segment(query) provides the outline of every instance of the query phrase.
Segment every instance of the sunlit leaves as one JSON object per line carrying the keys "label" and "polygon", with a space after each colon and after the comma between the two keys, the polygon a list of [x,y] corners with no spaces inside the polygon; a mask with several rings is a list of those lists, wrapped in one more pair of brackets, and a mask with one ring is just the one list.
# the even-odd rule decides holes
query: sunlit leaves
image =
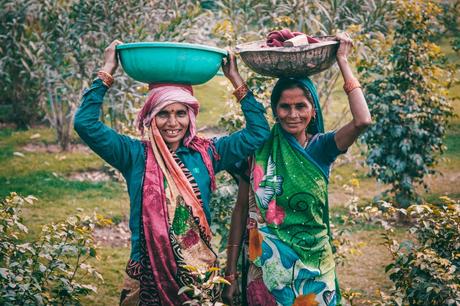
{"label": "sunlit leaves", "polygon": [[[453,72],[449,66],[445,65],[445,59],[439,47],[431,40],[440,24],[433,14],[439,14],[439,7],[429,1],[397,1],[395,13],[398,17],[397,23],[388,36],[381,37],[376,36],[368,41],[375,50],[371,57],[361,58],[358,62],[358,70],[366,80],[365,91],[367,99],[375,124],[367,130],[362,139],[369,147],[367,161],[371,169],[370,174],[385,183],[390,183],[400,205],[406,207],[418,199],[415,189],[416,185],[423,184],[424,175],[432,172],[431,168],[435,165],[439,153],[443,150],[442,139],[445,133],[449,118],[452,114],[452,109],[447,98],[447,91],[454,78]],[[381,44],[371,43],[378,40]]]}
{"label": "sunlit leaves", "polygon": [[27,305],[66,304],[79,305],[81,297],[96,291],[96,287],[87,281],[97,282],[103,280],[101,274],[86,262],[89,258],[97,256],[92,231],[96,225],[101,226],[107,225],[108,221],[100,216],[71,216],[66,221],[54,224],[45,225],[40,236],[33,241],[23,242],[28,229],[21,222],[21,210],[23,206],[33,204],[37,199],[31,196],[25,198],[13,193],[0,202],[0,226],[0,261],[2,265],[0,272],[0,304],[5,305],[12,305],[23,304]]}
{"label": "sunlit leaves", "polygon": [[184,265],[183,268],[190,272],[194,279],[194,282],[189,284],[188,286],[184,286],[179,289],[178,295],[185,294],[190,298],[188,301],[184,302],[184,305],[192,305],[199,306],[197,305],[212,306],[222,306],[225,304],[218,302],[214,301],[213,291],[215,293],[218,288],[223,285],[231,285],[226,279],[219,275],[220,269],[216,267],[212,267],[204,271],[199,271],[196,267],[189,265]]}
{"label": "sunlit leaves", "polygon": [[395,261],[385,268],[395,285],[391,292],[393,297],[385,297],[389,305],[394,305],[390,302],[395,302],[394,297],[399,297],[403,305],[456,305],[460,303],[460,258],[458,250],[460,249],[460,204],[445,196],[440,198],[443,202],[437,205],[427,204],[410,206],[407,210],[407,216],[411,221],[412,226],[409,230],[417,240],[398,244],[386,234],[386,243],[393,255]]}

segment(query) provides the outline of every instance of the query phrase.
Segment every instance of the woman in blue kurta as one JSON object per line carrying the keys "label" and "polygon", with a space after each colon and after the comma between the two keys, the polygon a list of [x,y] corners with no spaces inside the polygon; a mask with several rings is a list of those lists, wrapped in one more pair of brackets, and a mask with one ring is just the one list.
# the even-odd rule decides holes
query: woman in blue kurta
{"label": "woman in blue kurta", "polygon": [[83,94],[82,102],[75,116],[75,130],[93,151],[122,173],[127,182],[130,204],[131,253],[127,271],[133,286],[122,293],[122,305],[133,303],[155,305],[180,305],[188,299],[186,295],[177,295],[178,289],[194,279],[181,267],[186,263],[205,269],[215,264],[216,256],[209,245],[210,201],[211,192],[215,187],[214,174],[227,169],[243,157],[251,155],[269,137],[269,127],[265,117],[265,108],[254,99],[238,72],[235,60],[231,54],[222,64],[223,72],[236,88],[235,93],[239,101],[246,120],[246,128],[230,135],[210,140],[196,136],[195,117],[198,113],[198,101],[194,98],[191,86],[172,84],[157,84],[153,86],[138,119],[140,129],[149,136],[149,141],[142,141],[120,134],[106,126],[99,119],[104,96],[113,81],[112,76],[118,65],[114,47],[121,42],[115,41],[105,50],[105,64],[92,84]]}

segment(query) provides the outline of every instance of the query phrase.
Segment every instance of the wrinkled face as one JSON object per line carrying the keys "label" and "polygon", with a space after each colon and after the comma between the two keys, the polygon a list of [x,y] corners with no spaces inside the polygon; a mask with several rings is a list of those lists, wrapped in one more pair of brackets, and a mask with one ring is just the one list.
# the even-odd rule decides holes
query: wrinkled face
{"label": "wrinkled face", "polygon": [[286,89],[282,92],[278,103],[276,107],[276,113],[281,127],[286,131],[295,136],[305,133],[307,127],[315,113],[312,103],[307,99],[302,89],[298,88],[294,88],[290,89]]}
{"label": "wrinkled face", "polygon": [[155,121],[158,128],[163,139],[168,146],[168,147],[175,151],[178,148],[188,129],[190,120],[188,114],[188,109],[184,104],[180,103],[174,103],[167,106],[160,111],[155,117]]}

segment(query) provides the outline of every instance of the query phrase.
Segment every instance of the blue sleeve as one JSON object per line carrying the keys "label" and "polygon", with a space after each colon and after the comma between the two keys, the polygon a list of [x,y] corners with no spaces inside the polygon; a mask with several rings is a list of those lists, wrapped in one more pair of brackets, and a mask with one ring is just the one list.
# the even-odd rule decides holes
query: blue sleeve
{"label": "blue sleeve", "polygon": [[265,114],[265,109],[263,105],[257,101],[250,91],[241,102],[241,107],[245,118],[246,124],[245,128],[230,135],[221,137],[214,141],[216,150],[220,157],[220,160],[213,160],[214,169],[216,173],[220,171],[229,169],[239,161],[254,153],[270,136],[270,129]]}
{"label": "blue sleeve", "polygon": [[345,153],[347,151],[340,151],[337,147],[335,140],[335,131],[331,131],[326,133],[315,135],[311,145],[312,146],[308,146],[307,149],[312,157],[321,165],[329,167],[337,158],[341,154]]}
{"label": "blue sleeve", "polygon": [[142,150],[142,146],[141,142],[130,137],[119,134],[114,130],[108,127],[100,121],[101,108],[104,96],[108,88],[104,85],[100,79],[96,79],[89,88],[85,90],[82,98],[82,102],[75,115],[74,128],[83,141],[97,154],[108,163],[123,173],[131,166],[132,156],[134,154],[133,150]]}

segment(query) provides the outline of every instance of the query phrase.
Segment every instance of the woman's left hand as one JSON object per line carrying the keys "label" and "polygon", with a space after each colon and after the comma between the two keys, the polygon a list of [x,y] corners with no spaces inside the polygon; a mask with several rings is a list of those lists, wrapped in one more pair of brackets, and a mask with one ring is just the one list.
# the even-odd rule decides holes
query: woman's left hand
{"label": "woman's left hand", "polygon": [[348,33],[344,32],[336,35],[336,41],[337,39],[340,43],[336,56],[338,62],[345,61],[347,61],[347,59],[352,50],[353,44],[353,42]]}
{"label": "woman's left hand", "polygon": [[232,285],[226,285],[222,293],[222,298],[223,302],[227,305],[233,306],[235,304],[233,303],[235,298],[238,299],[239,295],[240,295],[237,281],[234,281],[230,284]]}

